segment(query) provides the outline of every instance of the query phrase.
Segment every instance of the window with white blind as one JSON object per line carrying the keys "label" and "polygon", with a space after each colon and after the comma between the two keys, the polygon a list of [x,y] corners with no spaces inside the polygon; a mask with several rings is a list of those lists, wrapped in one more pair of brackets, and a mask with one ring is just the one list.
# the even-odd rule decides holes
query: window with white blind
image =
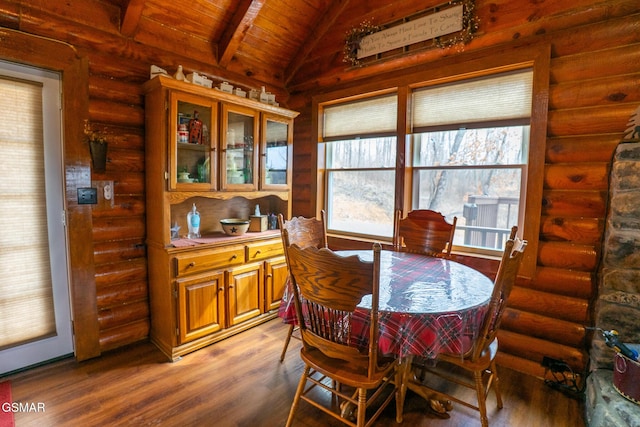
{"label": "window with white blind", "polygon": [[397,144],[396,132],[397,104],[397,96],[392,94],[328,106],[323,109],[323,139],[326,144],[325,156],[326,174],[326,193],[325,207],[327,214],[327,227],[329,231],[353,235],[380,236],[390,236],[393,228],[393,221]]}
{"label": "window with white blind", "polygon": [[[529,138],[532,105],[533,79],[532,67],[473,78],[450,79],[445,84],[415,83],[405,97],[408,108],[398,108],[398,93],[359,99],[320,105],[321,119],[321,140],[325,174],[324,201],[329,232],[390,240],[393,233],[393,206],[406,206],[405,210],[416,209],[431,209],[441,212],[451,221],[455,215],[458,219],[454,246],[465,252],[499,253],[512,225],[522,225],[528,168]],[[407,111],[407,144],[398,145],[398,135],[406,135],[397,129],[399,111]],[[397,188],[396,175],[405,177],[402,188]],[[403,148],[406,152],[397,162]]]}
{"label": "window with white blind", "polygon": [[[334,219],[349,219],[328,228],[336,246],[345,244],[355,231],[355,238],[361,240],[368,238],[391,244],[393,232],[393,208],[401,209],[404,214],[413,209],[432,209],[440,211],[449,219],[458,217],[453,251],[461,255],[496,258],[501,252],[501,245],[512,225],[518,225],[518,236],[529,241],[520,272],[525,277],[533,277],[537,267],[537,254],[544,197],[544,176],[551,49],[550,45],[540,44],[535,46],[513,46],[492,56],[469,51],[456,58],[444,57],[424,65],[363,78],[360,84],[352,84],[315,95],[312,102],[318,118],[317,177],[316,211],[322,209],[333,210]],[[371,180],[365,165],[370,165],[379,177],[378,181]],[[339,195],[343,214],[336,216],[335,203]],[[394,101],[384,106],[374,104],[385,97]],[[347,178],[341,186],[334,186],[339,175]],[[348,165],[336,162],[337,157],[350,159]],[[391,150],[396,150],[383,158],[381,153],[385,148]],[[384,148],[381,141],[386,138],[392,142]]]}
{"label": "window with white blind", "polygon": [[44,152],[42,128],[42,85],[32,82],[0,78],[0,121],[0,158],[4,159],[0,174],[0,218],[5,229],[0,238],[0,265],[4,280],[0,283],[2,322],[0,329],[0,348],[40,338],[55,333],[48,246],[46,235],[46,201],[44,189]]}
{"label": "window with white blind", "polygon": [[532,95],[532,69],[523,70],[417,89],[412,94],[411,140],[412,164],[411,209],[431,209],[442,213],[450,220],[457,216],[457,225],[453,245],[473,251],[486,252],[501,251],[512,226],[522,223],[525,210],[523,194],[526,187]]}

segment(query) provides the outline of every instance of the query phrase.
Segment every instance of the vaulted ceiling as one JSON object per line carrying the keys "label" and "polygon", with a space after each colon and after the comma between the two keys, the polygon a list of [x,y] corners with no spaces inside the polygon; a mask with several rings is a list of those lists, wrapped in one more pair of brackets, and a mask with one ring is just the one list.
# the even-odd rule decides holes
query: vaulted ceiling
{"label": "vaulted ceiling", "polygon": [[307,84],[320,74],[334,76],[350,66],[344,62],[344,46],[346,33],[366,21],[379,25],[394,22],[446,2],[439,0],[390,2],[386,0],[100,0],[112,10],[111,17],[120,16],[119,29],[121,35],[137,43],[167,51],[226,72],[228,81],[249,79],[287,90],[301,83]]}
{"label": "vaulted ceiling", "polygon": [[107,0],[113,5],[121,8],[121,34],[138,42],[158,47],[191,57],[196,60],[218,66],[231,72],[283,87],[295,77],[297,71],[321,38],[333,25],[349,2],[348,0],[118,0]]}

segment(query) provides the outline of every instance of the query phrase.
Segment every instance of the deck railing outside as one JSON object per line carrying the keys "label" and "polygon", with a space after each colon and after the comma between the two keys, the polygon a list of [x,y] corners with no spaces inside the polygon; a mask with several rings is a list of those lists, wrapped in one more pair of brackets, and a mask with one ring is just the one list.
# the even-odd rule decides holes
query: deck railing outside
{"label": "deck railing outside", "polygon": [[465,246],[472,246],[502,250],[504,245],[511,231],[511,227],[517,224],[518,218],[518,212],[519,198],[513,197],[498,197],[490,196],[474,195],[468,197],[468,201],[464,206],[463,215],[464,221],[459,222],[456,228],[462,232]]}

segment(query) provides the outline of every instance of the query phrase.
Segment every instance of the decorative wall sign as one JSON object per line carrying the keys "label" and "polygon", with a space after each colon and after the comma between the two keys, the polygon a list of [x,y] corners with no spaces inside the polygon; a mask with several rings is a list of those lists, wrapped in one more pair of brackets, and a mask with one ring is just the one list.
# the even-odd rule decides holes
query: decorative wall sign
{"label": "decorative wall sign", "polygon": [[398,48],[462,30],[462,25],[463,5],[458,5],[442,11],[387,29],[369,35],[362,38],[357,54],[357,58],[359,59]]}
{"label": "decorative wall sign", "polygon": [[361,59],[432,39],[435,45],[441,48],[449,47],[459,43],[466,43],[471,40],[478,27],[478,21],[475,15],[475,7],[474,0],[453,0],[449,2],[433,8],[417,17],[412,19],[406,18],[402,23],[382,29],[365,20],[359,27],[351,30],[347,35],[345,42],[345,62],[350,62],[354,65],[359,65]]}

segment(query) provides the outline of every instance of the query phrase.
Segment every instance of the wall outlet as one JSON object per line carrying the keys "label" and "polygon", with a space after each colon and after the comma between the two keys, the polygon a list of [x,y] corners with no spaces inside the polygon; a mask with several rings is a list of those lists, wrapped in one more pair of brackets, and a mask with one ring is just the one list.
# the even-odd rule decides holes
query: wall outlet
{"label": "wall outlet", "polygon": [[109,209],[113,208],[114,204],[114,181],[92,181],[92,186],[96,189],[97,193],[97,204],[96,209]]}

